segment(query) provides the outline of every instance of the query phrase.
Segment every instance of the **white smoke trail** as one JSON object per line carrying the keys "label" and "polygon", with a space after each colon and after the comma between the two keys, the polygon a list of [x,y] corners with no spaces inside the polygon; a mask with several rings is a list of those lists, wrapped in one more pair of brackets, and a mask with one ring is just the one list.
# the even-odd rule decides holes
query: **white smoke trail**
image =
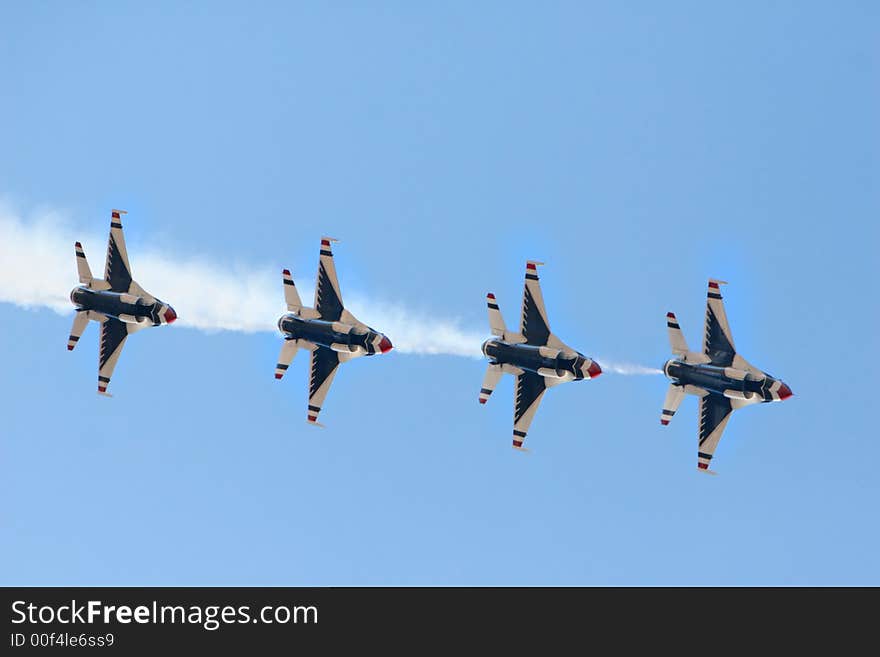
{"label": "white smoke trail", "polygon": [[[150,292],[174,306],[180,317],[178,325],[206,331],[224,330],[245,332],[276,331],[277,320],[284,310],[280,271],[224,263],[223,268],[196,258],[176,259],[141,246],[128,244],[135,278]],[[58,211],[42,210],[26,218],[0,201],[0,301],[28,308],[45,307],[62,314],[71,313],[73,308],[69,300],[69,292],[77,283],[73,245],[78,240],[82,242],[94,275],[102,276],[106,250],[107,233],[94,231],[87,235],[76,232]],[[390,336],[396,349],[405,353],[478,357],[484,335],[480,332],[463,330],[455,320],[436,318],[414,312],[399,305],[346,292],[346,304],[358,318]],[[307,287],[297,282],[304,302],[312,297]]]}
{"label": "white smoke trail", "polygon": [[596,358],[602,368],[603,372],[607,372],[629,376],[636,375],[654,375],[663,374],[662,369],[653,368],[635,364],[612,361],[607,360],[603,358]]}

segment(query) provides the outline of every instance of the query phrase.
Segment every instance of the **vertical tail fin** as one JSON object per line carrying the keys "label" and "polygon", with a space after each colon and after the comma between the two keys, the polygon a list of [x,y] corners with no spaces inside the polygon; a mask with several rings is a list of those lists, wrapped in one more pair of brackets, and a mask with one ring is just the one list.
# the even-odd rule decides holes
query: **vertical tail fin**
{"label": "vertical tail fin", "polygon": [[660,423],[665,426],[668,425],[678,408],[684,396],[684,392],[682,387],[674,384],[670,384],[666,396],[661,414]]}
{"label": "vertical tail fin", "polygon": [[80,283],[85,285],[89,285],[93,282],[93,277],[82,246],[80,242],[76,242],[75,245],[76,260],[79,279]]}

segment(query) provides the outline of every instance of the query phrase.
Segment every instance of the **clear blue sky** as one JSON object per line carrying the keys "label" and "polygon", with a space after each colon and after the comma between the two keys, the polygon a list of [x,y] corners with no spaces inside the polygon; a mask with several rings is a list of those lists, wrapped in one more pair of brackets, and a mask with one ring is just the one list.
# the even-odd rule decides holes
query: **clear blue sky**
{"label": "clear blue sky", "polygon": [[[660,376],[607,376],[550,390],[531,428],[529,456],[510,450],[512,379],[505,380],[485,408],[476,402],[485,365],[463,357],[391,355],[342,367],[325,407],[323,432],[305,425],[306,359],[298,359],[281,385],[271,377],[280,339],[272,334],[206,334],[174,325],[129,339],[108,400],[95,395],[97,332],[91,325],[73,356],[64,349],[71,318],[0,303],[2,583],[43,585],[644,584],[880,584],[880,548],[876,377],[880,118],[880,10],[867,2],[633,3],[297,3],[6,3],[0,13],[0,195],[22,206],[62,208],[84,232],[105,232],[111,206],[130,210],[129,250],[136,276],[139,251],[155,246],[208,259],[315,270],[320,235],[341,237],[337,258],[344,293],[354,288],[486,332],[484,293],[495,291],[509,324],[516,324],[525,258],[546,260],[541,279],[553,329],[584,353],[659,367],[668,356],[664,313],[675,310],[691,343],[700,343],[707,277],[723,278],[733,335],[743,356],[789,383],[796,397],[735,414],[716,453],[717,478],[696,472],[696,402],[690,397],[667,429],[657,421],[667,382]],[[145,288],[173,304],[175,291]]]}

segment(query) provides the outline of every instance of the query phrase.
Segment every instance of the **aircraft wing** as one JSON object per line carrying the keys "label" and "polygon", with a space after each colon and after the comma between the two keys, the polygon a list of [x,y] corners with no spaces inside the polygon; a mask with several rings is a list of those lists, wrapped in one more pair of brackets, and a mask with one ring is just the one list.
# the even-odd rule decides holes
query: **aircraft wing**
{"label": "aircraft wing", "polygon": [[709,393],[699,399],[699,435],[698,458],[698,468],[708,472],[709,464],[717,447],[733,409],[730,399],[714,393]]}
{"label": "aircraft wing", "polygon": [[513,447],[521,449],[531,423],[540,403],[541,399],[547,388],[544,377],[532,372],[525,371],[518,375],[516,381],[513,438]]}
{"label": "aircraft wing", "polygon": [[710,358],[710,362],[714,365],[725,367],[731,366],[736,352],[723,301],[719,286],[726,282],[710,279],[708,284],[706,317],[703,346],[703,353]]}
{"label": "aircraft wing", "polygon": [[314,307],[319,314],[321,319],[328,321],[340,321],[344,308],[341,298],[341,293],[336,272],[331,245],[332,238],[323,237],[321,243],[318,274],[316,283]]}
{"label": "aircraft wing", "polygon": [[323,404],[337,370],[340,362],[338,353],[324,346],[320,346],[311,352],[310,385],[307,417],[309,423],[316,424]]}
{"label": "aircraft wing", "polygon": [[105,394],[114,370],[123,348],[125,341],[129,334],[129,325],[113,317],[106,317],[101,326],[98,381],[98,393]]}
{"label": "aircraft wing", "polygon": [[111,214],[111,224],[104,278],[114,292],[128,293],[132,283],[132,277],[121,220],[121,215],[125,214],[125,211],[113,210]]}
{"label": "aircraft wing", "polygon": [[528,261],[526,265],[524,293],[523,295],[521,331],[526,340],[526,344],[544,346],[548,344],[551,334],[536,265],[543,264],[535,261]]}

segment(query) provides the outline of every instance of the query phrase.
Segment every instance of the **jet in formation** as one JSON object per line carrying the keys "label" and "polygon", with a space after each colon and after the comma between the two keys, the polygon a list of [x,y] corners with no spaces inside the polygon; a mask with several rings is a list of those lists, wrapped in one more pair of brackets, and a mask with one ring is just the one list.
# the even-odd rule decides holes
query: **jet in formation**
{"label": "jet in formation", "polygon": [[540,262],[528,261],[526,265],[522,310],[521,332],[508,332],[494,294],[487,294],[488,315],[491,334],[499,337],[485,341],[481,350],[489,361],[479,396],[479,403],[485,404],[503,374],[507,373],[516,376],[513,436],[513,447],[521,450],[531,423],[546,389],[565,382],[596,378],[602,371],[599,364],[563,343],[550,329],[537,271]]}
{"label": "jet in formation", "polygon": [[708,286],[706,317],[702,352],[698,353],[690,351],[674,313],[667,313],[668,334],[674,358],[665,363],[663,371],[671,381],[661,413],[661,424],[668,425],[686,394],[699,396],[698,470],[714,474],[709,466],[732,411],[755,403],[783,401],[793,395],[788,385],[747,362],[736,350],[727,318],[720,289],[724,281],[709,279]]}
{"label": "jet in formation", "polygon": [[94,279],[80,242],[75,243],[76,260],[80,285],[72,290],[70,297],[76,311],[68,342],[68,349],[73,351],[90,319],[101,324],[98,379],[97,389],[100,394],[110,396],[106,391],[128,335],[144,328],[173,323],[178,317],[172,307],[147,292],[133,279],[125,242],[121,217],[127,212],[120,210],[112,210],[104,279]]}
{"label": "jet in formation", "polygon": [[288,312],[279,319],[278,326],[285,339],[275,368],[275,378],[281,380],[300,347],[311,352],[310,380],[307,419],[308,423],[318,425],[318,416],[340,363],[362,356],[370,356],[391,351],[392,344],[388,337],[359,321],[343,305],[331,247],[332,238],[323,237],[321,241],[319,263],[313,308],[304,307],[289,270],[283,270],[283,289]]}

